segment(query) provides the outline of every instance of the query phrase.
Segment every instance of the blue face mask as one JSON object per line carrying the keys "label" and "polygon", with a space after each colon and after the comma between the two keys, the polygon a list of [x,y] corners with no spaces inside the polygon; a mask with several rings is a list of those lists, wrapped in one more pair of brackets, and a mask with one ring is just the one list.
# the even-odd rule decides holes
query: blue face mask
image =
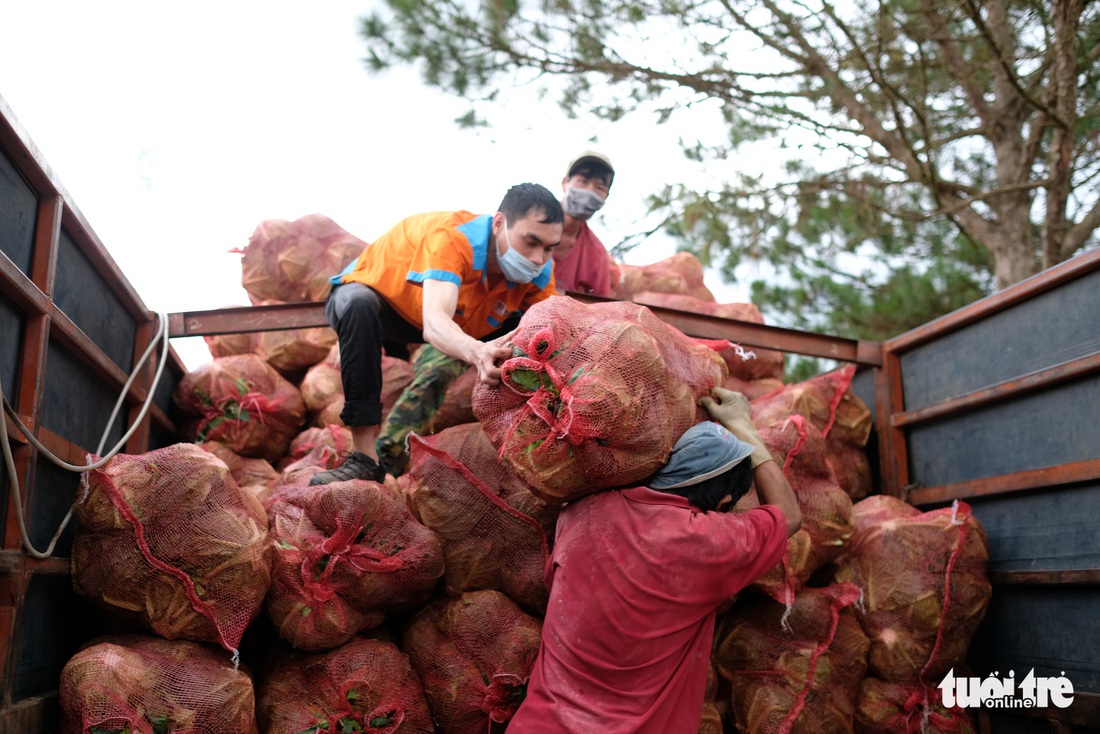
{"label": "blue face mask", "polygon": [[511,246],[507,220],[505,220],[504,231],[506,241],[508,248],[504,254],[498,257],[498,263],[505,277],[515,283],[531,283],[539,274],[544,266],[533,262],[521,254]]}

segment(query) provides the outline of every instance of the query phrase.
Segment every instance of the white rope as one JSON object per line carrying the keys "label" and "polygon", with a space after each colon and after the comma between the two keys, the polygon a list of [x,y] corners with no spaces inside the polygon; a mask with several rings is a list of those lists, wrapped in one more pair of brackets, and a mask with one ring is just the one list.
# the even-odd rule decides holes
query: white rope
{"label": "white rope", "polygon": [[[3,396],[3,389],[0,383],[0,394],[4,408],[20,431],[35,448],[57,466],[70,471],[83,473],[100,467],[118,453],[140,425],[150,406],[167,362],[169,344],[168,329],[168,317],[166,313],[158,313],[159,324],[156,333],[123,387],[96,451],[102,457],[97,461],[81,466],[70,464],[48,450],[24,425],[15,410]],[[103,448],[131,386],[159,341],[161,345],[160,359],[153,380],[137,418],[116,445],[106,453],[102,455]],[[18,526],[22,543],[30,556],[40,559],[50,558],[59,539],[72,517],[73,507],[69,509],[45,551],[39,551],[33,547],[27,530],[21,494],[5,421],[0,418],[0,436],[14,501]],[[87,496],[85,491],[80,500]]]}

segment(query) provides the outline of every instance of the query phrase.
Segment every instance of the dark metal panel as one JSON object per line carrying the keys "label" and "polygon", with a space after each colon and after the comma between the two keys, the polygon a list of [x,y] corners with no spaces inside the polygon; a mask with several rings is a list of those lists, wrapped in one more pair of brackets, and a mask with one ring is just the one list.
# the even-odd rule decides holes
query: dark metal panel
{"label": "dark metal panel", "polygon": [[33,257],[33,247],[38,197],[21,175],[9,157],[0,149],[0,251],[7,255],[24,273],[29,274]]}
{"label": "dark metal panel", "polygon": [[987,613],[972,642],[968,661],[975,674],[985,676],[994,671],[1015,671],[1018,680],[1034,667],[1036,676],[1059,676],[1064,672],[1076,691],[1100,692],[1100,615],[1095,614],[1100,605],[1100,588],[1076,586],[995,588]]}
{"label": "dark metal panel", "polygon": [[994,295],[984,298],[887,341],[885,346],[899,352],[905,352],[976,322],[986,319],[997,313],[1100,269],[1100,249],[1093,249],[1017,283]]}
{"label": "dark metal panel", "polygon": [[17,387],[20,347],[20,341],[26,327],[25,313],[3,295],[0,295],[0,377],[3,387],[3,394],[10,402],[14,402],[14,398]]}
{"label": "dark metal panel", "polygon": [[990,541],[990,571],[1023,571],[1089,569],[1100,567],[1100,533],[1097,528],[1097,521],[1100,517],[1100,482],[1089,486],[1066,488],[1042,492],[1019,493],[1002,497],[985,498],[971,502],[974,514],[986,530]]}
{"label": "dark metal panel", "polygon": [[[47,360],[47,370],[43,393],[40,417],[41,425],[70,441],[93,451],[97,448],[118,395],[118,389],[104,382],[94,371],[56,343],[51,340]],[[117,419],[111,429],[108,442],[105,448],[109,449],[120,439],[124,430],[121,419]]]}
{"label": "dark metal panel", "polygon": [[80,612],[84,604],[73,591],[71,581],[67,576],[42,576],[34,575],[29,585],[18,615],[12,696],[15,702],[57,689],[61,670],[90,632],[87,626],[87,615]]}
{"label": "dark metal panel", "polygon": [[901,360],[905,394],[905,410],[912,410],[1097,352],[1100,348],[1100,320],[1097,316],[1097,292],[1100,288],[1100,269],[996,314],[905,353]]}
{"label": "dark metal panel", "polygon": [[[26,517],[28,533],[34,548],[44,552],[79,493],[80,474],[60,468],[39,453],[35,481],[35,490],[30,496],[30,505]],[[54,551],[56,557],[69,557],[75,524],[75,518],[69,522]],[[82,456],[77,465],[85,465]]]}
{"label": "dark metal panel", "polygon": [[1095,409],[1100,403],[1100,377],[1094,374],[1086,378],[1061,384],[1056,388],[1023,395],[1013,402],[993,404],[961,414],[913,427],[909,432],[910,482],[929,487],[1090,460],[1100,457],[1100,434],[1095,425]]}
{"label": "dark metal panel", "polygon": [[107,282],[103,279],[66,231],[61,231],[54,303],[120,368],[128,375],[133,365],[136,327],[129,313]]}

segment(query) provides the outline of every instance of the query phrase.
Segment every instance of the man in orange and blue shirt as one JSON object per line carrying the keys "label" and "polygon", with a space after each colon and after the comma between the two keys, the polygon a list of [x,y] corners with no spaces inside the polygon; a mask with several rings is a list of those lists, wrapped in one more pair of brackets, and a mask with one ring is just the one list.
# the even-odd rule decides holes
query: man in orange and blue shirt
{"label": "man in orange and blue shirt", "polygon": [[552,252],[561,240],[563,215],[559,200],[542,185],[524,183],[510,188],[495,214],[478,216],[466,211],[425,213],[405,218],[363,251],[359,258],[334,279],[326,304],[326,316],[338,335],[345,402],[341,418],[352,431],[353,448],[340,467],[314,475],[311,485],[362,478],[381,482],[386,472],[375,447],[381,421],[382,345],[384,339],[407,343],[427,342],[449,356],[477,367],[479,381],[490,386],[500,381],[500,370],[496,362],[512,354],[504,345],[525,309],[555,294]]}

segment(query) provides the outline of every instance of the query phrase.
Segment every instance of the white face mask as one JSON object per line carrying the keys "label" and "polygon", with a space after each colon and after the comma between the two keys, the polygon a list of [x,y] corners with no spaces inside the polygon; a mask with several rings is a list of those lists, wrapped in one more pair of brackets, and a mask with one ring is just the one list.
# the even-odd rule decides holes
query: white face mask
{"label": "white face mask", "polygon": [[504,221],[504,229],[505,239],[508,248],[504,254],[498,257],[498,263],[505,277],[515,283],[531,283],[539,274],[544,266],[533,262],[521,254],[511,246],[507,220]]}
{"label": "white face mask", "polygon": [[567,187],[563,208],[566,214],[576,219],[587,220],[604,205],[605,199],[589,189],[571,186]]}

